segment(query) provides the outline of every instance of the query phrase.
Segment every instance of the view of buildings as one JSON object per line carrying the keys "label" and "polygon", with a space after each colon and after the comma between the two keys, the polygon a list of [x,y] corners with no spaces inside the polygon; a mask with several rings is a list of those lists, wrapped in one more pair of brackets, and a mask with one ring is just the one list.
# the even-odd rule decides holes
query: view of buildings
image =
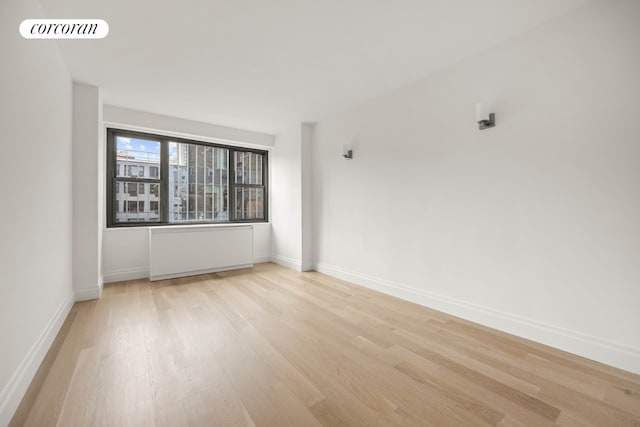
{"label": "view of buildings", "polygon": [[[169,142],[168,200],[167,206],[169,222],[210,221],[227,221],[229,201],[229,150],[225,148],[185,143]],[[118,135],[116,149],[115,223],[138,222],[161,222],[161,181],[160,142],[122,137]],[[235,219],[264,219],[264,190],[262,187],[263,155],[249,152],[235,152]]]}

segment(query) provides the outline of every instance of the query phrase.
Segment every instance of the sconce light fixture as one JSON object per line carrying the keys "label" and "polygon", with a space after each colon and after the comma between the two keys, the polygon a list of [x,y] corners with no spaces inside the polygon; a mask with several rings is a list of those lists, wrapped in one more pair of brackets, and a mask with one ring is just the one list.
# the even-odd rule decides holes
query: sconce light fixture
{"label": "sconce light fixture", "polygon": [[482,130],[490,128],[495,127],[496,123],[495,122],[495,113],[489,113],[489,109],[486,104],[478,102],[476,105],[476,120],[479,126],[479,129]]}
{"label": "sconce light fixture", "polygon": [[347,159],[353,159],[353,152],[351,148],[346,144],[343,144],[342,151],[342,156]]}

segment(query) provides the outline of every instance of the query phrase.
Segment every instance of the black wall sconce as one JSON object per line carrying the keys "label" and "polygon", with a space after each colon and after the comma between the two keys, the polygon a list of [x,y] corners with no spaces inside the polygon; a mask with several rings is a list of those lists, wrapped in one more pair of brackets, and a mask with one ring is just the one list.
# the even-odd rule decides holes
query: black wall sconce
{"label": "black wall sconce", "polygon": [[480,102],[476,104],[476,120],[479,126],[479,130],[482,130],[490,128],[495,127],[496,124],[495,119],[495,113],[489,113],[489,109],[488,109],[487,105]]}
{"label": "black wall sconce", "polygon": [[353,151],[347,144],[343,144],[342,151],[342,156],[347,159],[353,159]]}

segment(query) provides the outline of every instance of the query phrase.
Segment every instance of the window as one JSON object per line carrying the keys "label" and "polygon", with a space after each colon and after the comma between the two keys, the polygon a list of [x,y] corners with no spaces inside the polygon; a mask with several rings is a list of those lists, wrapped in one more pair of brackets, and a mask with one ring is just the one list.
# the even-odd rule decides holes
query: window
{"label": "window", "polygon": [[136,183],[127,183],[125,182],[124,184],[127,189],[128,195],[133,197],[137,196],[138,192],[138,184]]}
{"label": "window", "polygon": [[128,201],[127,204],[127,212],[130,213],[137,213],[138,211],[138,202],[136,201]]}
{"label": "window", "polygon": [[138,166],[136,165],[124,165],[126,171],[126,175],[132,177],[137,177],[138,175]]}
{"label": "window", "polygon": [[228,222],[267,222],[267,157],[267,151],[250,149],[116,129],[108,129],[107,148],[108,193],[107,220],[109,227]]}
{"label": "window", "polygon": [[235,212],[236,218],[249,219],[259,218],[263,211],[264,189],[262,185],[262,165],[263,163],[262,154],[250,152],[234,152],[235,172],[235,190],[234,194],[235,202]]}

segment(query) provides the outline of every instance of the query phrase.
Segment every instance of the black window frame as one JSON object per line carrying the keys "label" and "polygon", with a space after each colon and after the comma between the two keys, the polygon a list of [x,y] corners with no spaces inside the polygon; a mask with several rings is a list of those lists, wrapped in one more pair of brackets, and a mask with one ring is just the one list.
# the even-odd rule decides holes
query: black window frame
{"label": "black window frame", "polygon": [[[175,226],[213,224],[264,223],[269,222],[269,200],[268,171],[269,163],[268,150],[258,149],[190,139],[145,132],[128,130],[108,127],[107,131],[106,146],[106,182],[107,189],[106,211],[107,228],[145,227],[154,226]],[[227,197],[227,220],[169,221],[169,142],[189,144],[220,148],[228,150],[229,162],[227,173],[228,192]],[[234,161],[236,152],[250,152],[263,155],[262,174],[262,186],[252,185],[250,186],[263,188],[263,218],[243,219],[236,219],[235,192],[235,187],[243,187],[247,185],[235,183],[235,172],[236,166]],[[159,184],[159,221],[147,222],[140,221],[130,222],[115,222],[117,205],[115,185],[119,182],[154,183]],[[128,138],[143,139],[160,142],[160,172],[158,178],[145,178],[126,176],[117,177],[117,154],[116,139],[119,136]]]}
{"label": "black window frame", "polygon": [[[241,188],[251,189],[254,188],[264,188],[263,184],[238,183],[236,181],[238,177],[236,173],[236,168],[237,164],[236,157],[234,151],[232,160],[231,160],[234,164],[234,169],[229,171],[229,174],[233,173],[230,179],[234,182],[233,193],[231,196],[234,200],[234,210],[235,208],[234,216],[237,212],[237,206],[235,206],[236,198],[236,194],[235,190]],[[266,192],[263,192],[263,201],[266,197]],[[264,181],[264,170],[263,172],[262,177]],[[264,158],[263,160],[263,167],[264,165]],[[240,150],[235,152],[241,152]]]}

